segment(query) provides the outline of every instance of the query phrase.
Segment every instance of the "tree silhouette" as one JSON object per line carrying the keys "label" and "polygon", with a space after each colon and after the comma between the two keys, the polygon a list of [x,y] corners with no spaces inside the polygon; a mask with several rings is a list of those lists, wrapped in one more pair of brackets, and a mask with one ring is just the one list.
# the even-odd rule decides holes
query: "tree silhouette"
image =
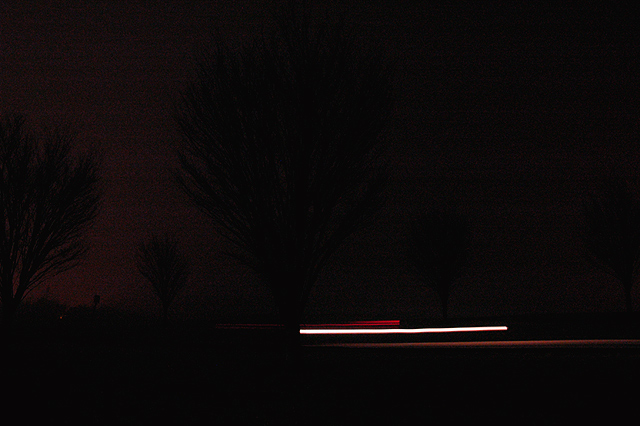
{"label": "tree silhouette", "polygon": [[621,282],[624,290],[626,311],[631,312],[632,308],[631,292],[634,282],[640,254],[640,204],[633,194],[627,181],[617,175],[612,175],[602,181],[601,189],[591,196],[584,206],[584,215],[586,220],[585,241],[588,252],[588,259],[597,267],[613,276]]}
{"label": "tree silhouette", "polygon": [[233,52],[217,43],[207,58],[199,63],[197,80],[183,93],[177,115],[183,143],[180,151],[181,185],[193,201],[209,215],[235,247],[234,255],[256,271],[270,288],[276,302],[292,349],[298,345],[300,319],[311,289],[324,265],[345,239],[375,211],[383,185],[385,175],[378,161],[383,124],[391,106],[390,69],[378,55],[357,48],[354,39],[345,25],[312,25],[310,18],[292,8],[280,18],[276,30]]}
{"label": "tree silhouette", "polygon": [[412,222],[410,227],[409,250],[409,256],[418,274],[425,282],[436,290],[442,304],[444,318],[447,319],[449,297],[452,284],[460,276],[462,269],[468,258],[471,239],[470,228],[466,218],[450,209],[436,209],[419,214]]}
{"label": "tree silhouette", "polygon": [[152,286],[162,305],[163,315],[163,324],[167,324],[169,307],[176,296],[186,284],[189,274],[189,265],[187,260],[180,252],[178,248],[178,241],[168,234],[160,236],[154,234],[148,241],[140,243],[137,254],[137,267],[139,271],[149,282]]}
{"label": "tree silhouette", "polygon": [[97,164],[95,154],[85,154],[74,157],[71,151],[73,138],[66,132],[59,130],[34,135],[26,133],[24,117],[16,115],[5,115],[0,120],[0,220],[4,225],[4,232],[0,233],[0,293],[2,305],[2,323],[8,328],[19,304],[28,293],[50,276],[73,268],[88,249],[83,233],[96,216],[100,196],[98,187]]}

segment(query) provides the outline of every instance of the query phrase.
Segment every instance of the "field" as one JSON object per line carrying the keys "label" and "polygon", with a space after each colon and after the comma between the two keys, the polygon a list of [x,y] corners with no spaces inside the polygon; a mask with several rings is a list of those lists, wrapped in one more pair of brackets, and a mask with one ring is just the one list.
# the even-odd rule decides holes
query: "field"
{"label": "field", "polygon": [[[570,347],[502,348],[446,347],[424,348],[372,347],[368,348],[303,346],[298,364],[292,367],[281,350],[279,330],[221,330],[201,324],[175,324],[165,329],[149,324],[131,325],[124,319],[109,322],[86,318],[80,321],[18,328],[3,352],[3,388],[10,390],[3,399],[3,408],[31,424],[58,422],[62,424],[183,424],[258,425],[302,424],[320,425],[421,424],[465,424],[483,422],[494,424],[614,424],[637,416],[637,386],[640,375],[640,350],[636,345],[624,346],[617,345]],[[607,332],[627,339],[634,328],[620,324],[616,335],[613,325],[630,321],[617,318],[564,318],[511,319],[516,326],[510,337],[523,338],[543,329],[568,337],[572,333],[597,335]]]}

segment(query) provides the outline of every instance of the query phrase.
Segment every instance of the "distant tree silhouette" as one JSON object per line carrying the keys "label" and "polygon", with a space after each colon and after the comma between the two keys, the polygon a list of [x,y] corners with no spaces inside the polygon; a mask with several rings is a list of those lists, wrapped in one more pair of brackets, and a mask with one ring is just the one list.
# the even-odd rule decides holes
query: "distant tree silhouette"
{"label": "distant tree silhouette", "polygon": [[0,233],[0,293],[2,305],[2,322],[5,327],[9,326],[22,299],[48,277],[75,267],[80,258],[88,249],[83,233],[96,216],[100,193],[98,186],[97,161],[94,154],[80,155],[74,158],[71,151],[73,138],[67,133],[61,130],[34,135],[26,133],[24,117],[16,115],[5,115],[0,120],[0,220],[4,225],[4,232]]}
{"label": "distant tree silhouette", "polygon": [[292,348],[298,344],[300,319],[311,289],[324,265],[345,239],[375,210],[386,177],[378,161],[382,128],[391,105],[390,67],[377,55],[357,48],[345,25],[312,25],[309,18],[291,8],[279,21],[277,30],[234,52],[217,43],[207,59],[200,61],[196,80],[183,94],[176,117],[184,139],[180,155],[182,187],[195,203],[207,213],[236,248],[234,255],[256,271],[271,289]]}
{"label": "distant tree silhouette", "polygon": [[628,182],[619,176],[612,175],[603,180],[600,190],[594,193],[584,206],[584,215],[586,220],[585,239],[589,260],[597,267],[613,276],[621,282],[624,290],[626,311],[631,312],[632,308],[631,292],[635,279],[640,253],[640,203],[633,194]]}
{"label": "distant tree silhouette", "polygon": [[471,233],[469,225],[465,218],[451,209],[434,209],[417,215],[413,220],[410,227],[409,248],[409,256],[419,276],[429,285],[436,290],[442,304],[444,318],[448,318],[448,303],[451,287],[455,280],[459,278],[463,267],[468,258],[471,239]]}
{"label": "distant tree silhouette", "polygon": [[179,292],[184,288],[189,276],[189,264],[187,260],[178,248],[178,241],[168,234],[161,236],[153,234],[148,241],[140,243],[137,254],[137,267],[139,271],[149,282],[162,304],[163,316],[163,324],[167,324],[169,307]]}

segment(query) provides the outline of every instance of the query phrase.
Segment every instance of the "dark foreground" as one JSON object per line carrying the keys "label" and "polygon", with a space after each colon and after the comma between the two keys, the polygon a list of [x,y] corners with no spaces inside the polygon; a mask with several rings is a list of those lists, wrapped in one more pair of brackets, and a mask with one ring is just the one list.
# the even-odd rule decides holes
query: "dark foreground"
{"label": "dark foreground", "polygon": [[165,330],[153,328],[107,328],[86,322],[70,327],[55,326],[17,333],[10,345],[3,349],[2,409],[26,424],[174,424],[267,425],[294,424],[310,425],[453,424],[617,424],[637,421],[638,384],[640,377],[640,349],[632,347],[526,348],[369,348],[303,347],[299,365],[292,368],[279,348],[277,330],[218,330],[183,325]]}

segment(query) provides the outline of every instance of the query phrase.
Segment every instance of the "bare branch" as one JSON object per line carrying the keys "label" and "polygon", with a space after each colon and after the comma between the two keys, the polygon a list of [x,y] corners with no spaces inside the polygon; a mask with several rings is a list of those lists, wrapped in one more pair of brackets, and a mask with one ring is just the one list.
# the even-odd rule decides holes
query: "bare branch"
{"label": "bare branch", "polygon": [[0,219],[4,224],[4,232],[0,234],[0,281],[4,320],[9,321],[13,311],[27,293],[35,288],[46,278],[74,267],[82,255],[88,250],[88,245],[81,236],[96,216],[100,196],[97,172],[97,157],[92,154],[72,156],[73,139],[68,132],[52,131],[36,135],[27,134],[24,128],[25,119],[16,115],[3,116],[0,125]]}

